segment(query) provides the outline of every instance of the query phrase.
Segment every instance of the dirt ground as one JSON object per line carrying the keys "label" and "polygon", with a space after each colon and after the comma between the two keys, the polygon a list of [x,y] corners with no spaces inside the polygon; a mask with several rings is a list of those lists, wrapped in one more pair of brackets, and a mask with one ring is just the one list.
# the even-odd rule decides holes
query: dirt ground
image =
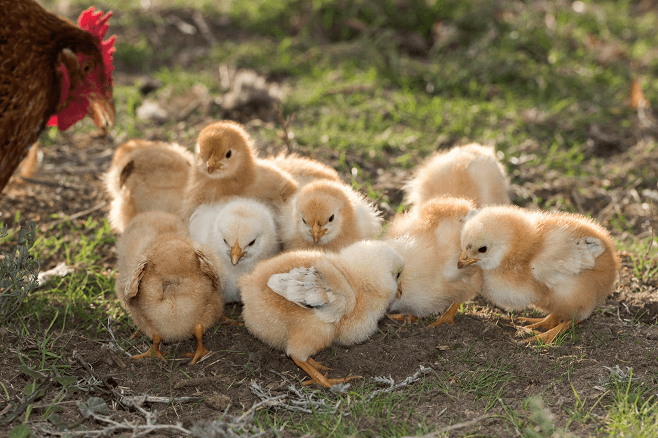
{"label": "dirt ground", "polygon": [[[624,252],[621,278],[615,293],[559,347],[540,348],[519,343],[512,315],[479,299],[466,305],[466,312],[458,315],[455,323],[424,331],[430,320],[421,321],[420,325],[405,325],[386,319],[380,322],[379,331],[369,341],[351,347],[334,347],[314,357],[331,367],[330,376],[361,375],[352,385],[362,385],[377,376],[391,376],[397,383],[425,366],[433,370],[423,378],[437,382],[441,388],[423,393],[411,415],[404,420],[413,425],[425,419],[431,428],[440,428],[455,422],[472,420],[486,412],[490,416],[450,434],[455,436],[470,432],[487,436],[506,436],[513,433],[502,406],[523,413],[522,402],[530,395],[540,395],[556,418],[556,424],[565,425],[577,403],[573,390],[594,415],[606,416],[602,404],[591,407],[602,394],[601,386],[611,373],[603,367],[633,367],[633,376],[658,386],[658,279],[637,277],[630,254]],[[159,423],[180,423],[188,429],[201,419],[216,420],[230,403],[229,413],[240,414],[259,401],[248,386],[252,379],[276,393],[291,383],[298,383],[305,376],[283,352],[271,349],[249,335],[244,326],[220,326],[208,331],[203,340],[211,353],[194,367],[181,354],[194,348],[193,341],[169,345],[176,358],[167,362],[151,359],[136,361],[111,351],[102,342],[65,330],[58,341],[69,360],[71,374],[87,377],[94,375],[104,382],[89,394],[104,397],[115,420],[143,420],[143,415],[118,405],[112,390],[141,395],[208,399],[192,405],[145,403],[160,413]],[[542,152],[535,144],[519,145],[518,158],[510,171],[514,201],[527,207],[536,199],[555,199],[557,209],[564,200],[608,226],[617,212],[630,219],[627,233],[648,239],[655,224],[645,193],[658,193],[655,186],[631,176],[629,169],[640,166],[658,173],[658,156],[647,152],[643,141],[630,141],[611,151],[600,146],[602,137],[592,134],[592,155],[608,157],[604,167],[593,168],[588,180],[563,177],[547,169],[523,167],[524,158]],[[110,163],[113,151],[125,138],[100,137],[73,129],[61,135],[61,142],[45,149],[43,163],[30,182],[14,183],[0,196],[0,221],[11,224],[16,211],[21,211],[21,219],[35,220],[43,229],[67,215],[83,222],[90,216],[101,220],[108,213],[108,199],[102,187],[102,177]],[[218,117],[230,117],[246,124],[256,140],[262,126],[277,126],[273,110],[256,106],[236,111],[213,110],[192,112],[174,128],[182,133],[192,126],[199,128]],[[17,369],[21,364],[15,351],[30,347],[33,340],[22,336],[18,330],[0,327],[0,336],[7,353],[1,355],[0,378],[12,399],[17,399],[29,379]],[[402,185],[408,172],[376,172],[380,166],[349,153],[346,161],[356,163],[376,181],[375,189],[384,190],[392,202],[400,202]],[[484,395],[468,389],[468,377],[494,363],[504,376],[492,386],[501,402],[487,410]],[[74,402],[68,400],[59,414],[63,422],[69,424],[84,420]],[[364,418],[351,418],[364,436],[378,436],[379,426]],[[582,436],[593,434],[600,422],[571,423],[570,431]],[[103,246],[101,265],[111,269],[117,260],[113,246]],[[145,122],[144,131],[147,138],[166,140],[163,128]],[[331,165],[337,165],[338,153],[322,148],[313,155]],[[43,401],[36,404],[32,418],[37,418],[58,388],[49,387]],[[140,77],[117,68],[117,82],[128,84]],[[620,187],[605,189],[602,182],[613,175],[625,178]],[[257,143],[264,155],[284,149],[282,144]],[[62,258],[50,257],[42,262],[42,271],[54,267]],[[130,353],[146,351],[149,345],[145,338]],[[129,338],[131,331],[117,329],[114,334],[121,339]],[[380,205],[386,218],[391,218],[390,206]],[[19,422],[0,427],[1,436]],[[100,425],[89,419],[84,424],[92,430]],[[230,309],[233,316],[241,313],[238,305]],[[182,386],[190,376],[196,385]],[[8,405],[0,401],[0,412]],[[86,400],[86,393],[77,399]]]}

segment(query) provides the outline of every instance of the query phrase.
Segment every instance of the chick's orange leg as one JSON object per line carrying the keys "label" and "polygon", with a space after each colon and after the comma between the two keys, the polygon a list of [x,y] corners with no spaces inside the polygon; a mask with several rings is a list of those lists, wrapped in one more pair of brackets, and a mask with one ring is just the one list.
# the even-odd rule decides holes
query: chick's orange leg
{"label": "chick's orange leg", "polygon": [[195,365],[199,359],[200,359],[209,352],[204,346],[202,340],[204,329],[202,324],[196,324],[194,328],[194,336],[197,344],[196,349],[194,353],[189,352],[184,354],[185,357],[191,357],[192,359],[189,365]]}
{"label": "chick's orange leg", "polygon": [[456,324],[454,319],[455,315],[459,309],[461,303],[453,302],[450,307],[446,310],[440,318],[426,328],[436,327],[443,324]]}
{"label": "chick's orange leg", "polygon": [[[312,365],[308,361],[303,361],[299,360],[292,356],[291,357],[294,362],[303,370],[307,373],[312,380],[309,384],[316,383],[324,387],[329,388],[333,385],[339,383],[344,383],[349,381],[355,378],[359,378],[362,376],[351,376],[346,378],[334,379],[327,379],[327,377],[323,375]],[[304,382],[303,384],[305,385],[308,383]]]}
{"label": "chick's orange leg", "polygon": [[308,363],[314,368],[319,371],[328,370],[330,370],[331,369],[325,366],[321,364],[323,363],[318,362],[313,359],[309,357],[307,360]]}
{"label": "chick's orange leg", "polygon": [[531,324],[523,327],[530,329],[541,328],[545,330],[549,330],[554,328],[560,324],[560,319],[554,314],[550,314],[544,318],[525,318],[521,317],[516,319],[522,323],[531,323]]}
{"label": "chick's orange leg", "polygon": [[[552,343],[555,338],[560,334],[564,332],[568,331],[571,326],[572,321],[569,320],[557,325],[553,328],[539,335],[524,339],[525,342],[536,342],[540,341],[540,340],[546,344]],[[574,323],[574,325],[579,323],[580,321]]]}
{"label": "chick's orange leg", "polygon": [[419,319],[418,317],[414,315],[398,314],[387,314],[386,316],[391,319],[395,321],[403,322],[404,323],[407,321],[414,324],[418,323]]}
{"label": "chick's orange leg", "polygon": [[141,359],[145,357],[151,357],[152,354],[155,358],[159,358],[166,362],[164,355],[167,352],[162,352],[159,347],[161,342],[161,337],[156,334],[153,337],[153,345],[151,349],[144,353],[137,355],[133,356],[134,359]]}
{"label": "chick's orange leg", "polygon": [[244,325],[243,322],[237,321],[230,318],[225,315],[222,315],[220,322],[220,325]]}

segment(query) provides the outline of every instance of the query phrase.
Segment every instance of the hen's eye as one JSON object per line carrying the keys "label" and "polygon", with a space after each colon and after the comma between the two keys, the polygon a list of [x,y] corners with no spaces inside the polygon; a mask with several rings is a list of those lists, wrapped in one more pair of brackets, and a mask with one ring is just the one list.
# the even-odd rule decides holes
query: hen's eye
{"label": "hen's eye", "polygon": [[332,222],[334,219],[334,215],[332,214],[328,220],[328,222]]}
{"label": "hen's eye", "polygon": [[255,244],[256,240],[257,239],[252,240],[248,245],[249,246],[253,246]]}
{"label": "hen's eye", "polygon": [[82,69],[82,73],[85,75],[89,74],[91,71],[91,66],[90,62],[84,62],[81,69]]}
{"label": "hen's eye", "polygon": [[231,157],[232,153],[232,151],[230,150],[227,152],[226,152],[225,156],[227,159]]}
{"label": "hen's eye", "polygon": [[480,247],[478,250],[479,253],[486,253],[488,249],[486,246],[482,246],[484,247]]}

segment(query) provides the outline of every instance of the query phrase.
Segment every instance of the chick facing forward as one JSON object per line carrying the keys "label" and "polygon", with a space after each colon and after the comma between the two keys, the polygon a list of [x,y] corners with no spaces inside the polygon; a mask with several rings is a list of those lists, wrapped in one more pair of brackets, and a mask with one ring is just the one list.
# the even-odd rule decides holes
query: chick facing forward
{"label": "chick facing forward", "polygon": [[346,346],[364,341],[376,331],[378,322],[398,292],[400,275],[404,264],[403,260],[387,243],[380,241],[360,241],[336,253],[301,250],[284,253],[258,264],[252,273],[241,278],[240,283],[244,305],[243,312],[246,327],[254,336],[272,347],[284,350],[300,368],[308,374],[314,382],[326,387],[354,378],[328,379],[318,371],[324,369],[310,357],[336,342]]}
{"label": "chick facing forward", "polygon": [[268,159],[279,168],[287,172],[294,177],[300,188],[316,180],[328,180],[337,182],[341,182],[340,176],[336,170],[316,160],[295,154],[281,153],[275,157]]}
{"label": "chick facing forward", "polygon": [[105,187],[111,199],[109,222],[115,232],[123,232],[130,220],[138,214],[150,211],[161,211],[178,214],[182,206],[184,193],[194,156],[180,145],[142,140],[132,140],[123,144],[116,149],[111,166],[105,176]]}
{"label": "chick facing forward", "polygon": [[429,158],[415,171],[413,179],[405,187],[407,202],[412,205],[417,205],[429,199],[446,195],[471,199],[477,207],[496,204],[509,204],[508,187],[509,183],[503,167],[496,157],[493,148],[473,143],[453,148],[447,152],[437,152]]}
{"label": "chick facing forward", "polygon": [[200,132],[195,150],[196,154],[188,185],[185,191],[185,200],[182,210],[182,217],[187,220],[200,204],[227,201],[227,197],[238,196],[256,198],[277,208],[290,198],[297,190],[297,184],[293,177],[269,161],[258,159],[250,136],[240,124],[232,121],[220,121],[208,125]]}
{"label": "chick facing forward", "polygon": [[610,294],[617,279],[620,262],[608,231],[590,219],[576,214],[537,212],[525,210],[512,206],[495,206],[484,208],[466,220],[460,240],[462,251],[458,265],[462,269],[470,269],[471,265],[478,266],[483,270],[483,295],[496,305],[511,310],[521,310],[531,305],[550,314],[544,319],[522,318],[522,322],[530,322],[529,328],[543,328],[547,332],[529,339],[550,343],[560,333],[568,330],[572,323],[578,323],[589,317],[594,308]]}
{"label": "chick facing forward", "polygon": [[280,226],[285,250],[300,249],[320,249],[332,251],[336,251],[350,244],[363,239],[373,239],[381,230],[381,218],[375,207],[366,200],[364,196],[344,184],[327,180],[318,180],[303,187],[283,209]]}
{"label": "chick facing forward", "polygon": [[165,360],[160,347],[161,342],[179,341],[194,336],[197,344],[195,352],[184,354],[192,358],[191,366],[208,352],[201,341],[204,331],[218,322],[223,316],[223,303],[219,288],[218,262],[210,249],[203,245],[190,240],[181,219],[173,214],[160,212],[147,212],[135,217],[118,239],[117,245],[119,272],[116,289],[117,296],[139,331],[153,340],[153,346],[148,352],[133,357],[138,359],[152,355]]}
{"label": "chick facing forward", "polygon": [[444,312],[430,327],[435,327],[444,323],[454,324],[454,317],[461,303],[472,298],[480,291],[482,284],[482,270],[477,267],[467,270],[458,269],[457,265],[460,255],[460,237],[465,218],[475,207],[471,201],[461,198],[443,197],[429,200],[413,208],[408,212],[397,215],[391,222],[385,238],[390,244],[405,260],[405,268],[401,277],[401,296],[393,301],[390,310],[401,314],[388,316],[394,319],[405,319],[406,315],[421,317]]}
{"label": "chick facing forward", "polygon": [[241,301],[238,281],[240,277],[251,272],[259,261],[271,258],[279,252],[280,248],[276,227],[272,211],[262,203],[253,199],[243,198],[236,198],[224,204],[203,204],[193,214],[190,220],[189,229],[191,238],[208,246],[214,251],[220,264],[220,276],[224,297],[224,302],[228,303]]}

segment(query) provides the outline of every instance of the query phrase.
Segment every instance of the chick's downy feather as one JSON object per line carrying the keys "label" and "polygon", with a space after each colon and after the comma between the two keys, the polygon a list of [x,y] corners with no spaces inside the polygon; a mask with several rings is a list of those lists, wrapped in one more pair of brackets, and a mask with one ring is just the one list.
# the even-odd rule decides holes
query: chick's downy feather
{"label": "chick's downy feather", "polygon": [[267,159],[279,168],[287,172],[295,178],[300,188],[314,181],[323,179],[337,182],[341,181],[339,174],[336,170],[316,160],[295,154],[280,153],[276,157]]}
{"label": "chick's downy feather", "polygon": [[507,192],[509,183],[504,168],[496,157],[493,148],[473,143],[453,148],[447,152],[437,152],[429,158],[414,172],[414,176],[405,188],[407,202],[412,205],[416,205],[434,197],[447,196],[462,197],[472,200],[478,207],[486,205],[501,204],[509,204],[510,200]]}
{"label": "chick's downy feather", "polygon": [[104,41],[108,27],[109,13],[105,16],[91,8],[82,13],[78,21],[78,26],[49,12],[32,0],[0,0],[0,102],[0,192],[4,188],[15,169],[47,124],[53,124],[64,130],[88,115],[104,130],[114,122],[114,106],[112,102],[112,59],[114,36]]}
{"label": "chick's downy feather", "polygon": [[122,232],[133,217],[140,213],[151,211],[160,211],[178,214],[182,206],[184,193],[194,156],[184,148],[176,144],[142,140],[132,140],[123,144],[116,149],[112,163],[105,177],[105,187],[111,199],[109,222],[115,232]]}
{"label": "chick's downy feather", "polygon": [[318,383],[327,386],[337,381],[327,379],[312,370],[311,356],[335,342],[346,345],[362,342],[376,331],[377,323],[397,293],[399,277],[405,262],[387,243],[379,241],[361,241],[347,247],[337,253],[327,253],[306,250],[290,251],[258,264],[252,273],[242,278],[240,283],[244,305],[243,312],[246,327],[256,337],[273,347],[283,350]]}
{"label": "chick's downy feather", "polygon": [[220,266],[220,275],[225,303],[241,301],[238,285],[239,278],[251,272],[259,261],[271,258],[279,252],[280,246],[272,210],[262,203],[254,199],[244,198],[235,198],[223,204],[205,204],[196,209],[190,220],[189,229],[191,238],[210,247],[216,255]]}

